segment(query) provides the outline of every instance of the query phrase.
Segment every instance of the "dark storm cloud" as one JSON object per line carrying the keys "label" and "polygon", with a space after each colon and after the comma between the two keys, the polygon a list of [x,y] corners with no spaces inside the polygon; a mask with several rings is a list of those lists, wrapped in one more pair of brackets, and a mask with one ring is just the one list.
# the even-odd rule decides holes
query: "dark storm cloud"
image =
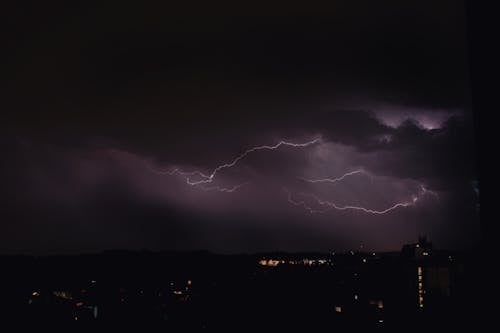
{"label": "dark storm cloud", "polygon": [[[108,135],[109,128],[143,124],[146,129],[158,122],[178,124],[186,122],[226,120],[228,125],[249,104],[257,109],[268,103],[286,109],[276,114],[288,116],[288,106],[301,101],[305,105],[323,100],[324,104],[346,96],[394,99],[401,103],[450,107],[462,104],[466,85],[463,10],[459,4],[452,2],[402,4],[390,1],[386,6],[363,4],[364,11],[356,4],[334,4],[329,8],[311,10],[324,15],[239,16],[219,14],[218,6],[204,15],[190,15],[177,8],[145,5],[135,6],[86,6],[82,8],[65,5],[55,12],[51,6],[34,4],[13,12],[28,21],[11,20],[18,33],[8,68],[13,82],[9,85],[14,97],[11,107],[13,112],[21,110],[47,126],[77,128],[86,134],[90,131]],[[290,11],[300,15],[305,9],[292,7]],[[271,122],[279,120],[273,112]],[[43,111],[43,116],[37,117],[38,111]],[[170,130],[176,127],[163,125]],[[256,113],[255,109],[246,112]]]}
{"label": "dark storm cloud", "polygon": [[[412,2],[389,1],[382,3],[333,2],[330,6],[276,6],[192,5],[157,3],[128,4],[27,2],[11,6],[7,21],[13,38],[6,41],[5,76],[10,83],[4,87],[2,134],[3,157],[0,166],[4,180],[0,195],[8,205],[6,229],[12,244],[33,242],[36,234],[62,248],[72,243],[82,249],[110,246],[219,247],[220,241],[253,249],[261,238],[265,244],[258,246],[311,247],[316,242],[327,249],[329,240],[338,244],[351,244],[356,239],[373,232],[371,222],[388,227],[409,242],[414,233],[397,224],[407,211],[387,220],[376,218],[367,224],[365,217],[337,213],[328,225],[328,217],[310,217],[292,210],[280,191],[282,185],[305,187],[297,178],[308,173],[334,177],[359,166],[384,179],[383,186],[402,186],[402,193],[419,182],[451,199],[428,219],[438,227],[458,201],[464,208],[476,205],[465,193],[475,175],[473,137],[468,98],[464,12],[460,1]],[[199,191],[185,184],[183,177],[160,177],[147,170],[147,165],[162,168],[177,167],[208,172],[254,146],[271,145],[283,139],[302,143],[317,137],[323,138],[322,148],[303,150],[283,149],[276,153],[264,152],[252,155],[236,168],[222,172],[218,186],[251,179],[253,184],[235,196]],[[345,199],[371,203],[361,184],[348,183]],[[384,241],[381,230],[374,245],[389,247],[398,246]],[[415,230],[424,226],[412,215]],[[311,237],[309,241],[297,237],[305,231]],[[322,168],[318,162],[329,161]]]}

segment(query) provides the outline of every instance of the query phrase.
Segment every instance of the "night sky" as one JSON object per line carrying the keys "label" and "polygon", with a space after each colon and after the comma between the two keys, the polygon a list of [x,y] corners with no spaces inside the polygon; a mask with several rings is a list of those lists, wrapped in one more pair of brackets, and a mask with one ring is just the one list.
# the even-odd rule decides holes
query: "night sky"
{"label": "night sky", "polygon": [[461,1],[332,1],[328,7],[310,3],[279,5],[193,3],[172,5],[167,2],[54,2],[26,1],[13,4],[4,11],[10,37],[3,41],[3,75],[0,131],[1,163],[0,253],[44,254],[92,252],[110,249],[191,250],[204,249],[223,253],[352,249],[395,250],[425,234],[439,248],[462,248],[476,245],[479,237],[479,190],[470,95],[465,13]]}

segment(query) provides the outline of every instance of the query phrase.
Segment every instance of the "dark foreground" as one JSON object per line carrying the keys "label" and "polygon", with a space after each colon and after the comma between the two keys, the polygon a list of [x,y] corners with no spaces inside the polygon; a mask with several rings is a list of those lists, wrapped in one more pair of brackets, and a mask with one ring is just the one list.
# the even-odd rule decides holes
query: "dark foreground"
{"label": "dark foreground", "polygon": [[473,253],[456,253],[433,251],[424,256],[420,253],[334,253],[271,254],[222,256],[203,252],[183,253],[117,252],[92,255],[45,257],[13,256],[0,256],[0,305],[2,325],[14,325],[12,332],[26,331],[35,332],[49,331],[162,332],[333,332],[378,330],[431,332],[457,329],[477,329],[482,326],[477,322],[476,265]]}

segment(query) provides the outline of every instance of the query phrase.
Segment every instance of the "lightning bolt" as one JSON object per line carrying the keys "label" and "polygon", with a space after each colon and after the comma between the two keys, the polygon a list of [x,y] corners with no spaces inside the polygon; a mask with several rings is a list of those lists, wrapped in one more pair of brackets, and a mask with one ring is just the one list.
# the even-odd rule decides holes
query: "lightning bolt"
{"label": "lightning bolt", "polygon": [[296,206],[302,206],[303,208],[307,210],[311,213],[325,213],[325,212],[330,209],[319,210],[315,209],[308,205],[307,204],[304,200],[298,201],[294,200],[292,197],[292,193],[288,189],[284,187],[283,190],[283,191],[287,193],[288,198],[288,202]]}
{"label": "lightning bolt", "polygon": [[210,191],[215,190],[221,192],[230,193],[234,192],[240,188],[246,185],[250,184],[250,182],[245,182],[228,188],[221,187],[219,186],[205,187],[200,187],[205,191]]}
{"label": "lightning bolt", "polygon": [[439,195],[435,192],[427,189],[424,185],[420,185],[421,192],[419,193],[425,194],[429,194],[433,196],[438,200],[439,200]]}
{"label": "lightning bolt", "polygon": [[[221,170],[233,167],[240,161],[250,154],[257,151],[264,150],[275,150],[283,146],[287,146],[297,148],[303,148],[317,143],[321,141],[321,137],[316,139],[302,143],[295,143],[281,140],[276,145],[265,145],[253,147],[248,149],[228,163],[217,166],[210,174],[206,174],[200,171],[188,171],[190,172],[183,171],[177,168],[170,171],[155,170],[148,165],[148,168],[155,173],[165,175],[173,175],[177,174],[185,177],[186,183],[192,186],[207,184],[212,183],[217,175]],[[206,187],[200,187],[205,190],[214,190],[231,193],[235,191],[248,183],[247,181],[245,183],[234,186],[230,188],[222,188],[218,186]],[[192,176],[198,176],[201,180],[194,181],[190,180]]]}
{"label": "lightning bolt", "polygon": [[299,178],[307,182],[314,183],[319,183],[324,182],[335,183],[341,181],[347,177],[357,174],[362,173],[366,173],[365,171],[360,169],[361,170],[357,170],[345,173],[345,174],[337,178],[329,178],[317,179],[313,179]]}
{"label": "lightning bolt", "polygon": [[303,143],[296,143],[281,141],[276,144],[272,146],[267,145],[259,146],[254,147],[247,150],[245,152],[238,156],[229,163],[223,164],[217,167],[207,176],[200,172],[194,171],[205,179],[193,182],[188,178],[186,180],[189,185],[195,185],[207,183],[211,183],[215,177],[218,172],[224,169],[230,168],[234,166],[241,160],[251,153],[256,151],[263,150],[275,150],[282,146],[288,146],[298,148],[306,147],[314,144],[320,141],[320,137],[311,141]]}
{"label": "lightning bolt", "polygon": [[188,177],[188,176],[192,176],[197,175],[203,178],[209,178],[209,176],[199,171],[184,172],[177,168],[170,171],[166,171],[154,169],[149,165],[148,166],[149,170],[157,174],[164,175],[169,175],[171,176],[177,174]]}
{"label": "lightning bolt", "polygon": [[283,189],[287,194],[288,198],[288,202],[296,206],[301,206],[305,209],[312,213],[324,213],[332,209],[341,210],[355,210],[360,211],[371,214],[375,214],[380,215],[388,213],[396,209],[405,207],[414,206],[420,198],[426,194],[430,194],[435,196],[439,198],[436,192],[428,190],[422,185],[420,185],[420,190],[417,195],[413,195],[411,201],[400,202],[393,205],[383,210],[375,210],[359,206],[354,206],[350,205],[340,206],[330,201],[323,200],[314,194],[301,192],[297,193],[297,195],[311,198],[320,206],[326,207],[323,209],[315,209],[308,205],[304,200],[298,201],[293,199],[292,194],[288,189],[284,188]]}
{"label": "lightning bolt", "polygon": [[[185,178],[186,183],[192,186],[197,186],[204,191],[216,191],[228,193],[232,193],[251,182],[245,182],[229,187],[222,187],[217,185],[211,186],[204,186],[213,183],[219,172],[236,166],[239,162],[250,154],[262,150],[275,150],[283,146],[287,146],[297,148],[303,148],[321,142],[321,137],[316,139],[302,143],[296,143],[285,141],[280,141],[274,145],[268,145],[256,146],[246,150],[229,162],[220,165],[215,168],[208,174],[198,170],[190,171],[184,171],[178,168],[168,171],[155,170],[148,165],[149,169],[156,174],[165,175],[179,175]],[[412,196],[411,200],[397,203],[383,210],[376,210],[360,206],[348,205],[339,205],[331,201],[324,200],[312,193],[299,192],[294,195],[312,199],[321,209],[314,208],[304,200],[295,199],[291,192],[286,188],[282,188],[287,194],[288,202],[296,206],[300,206],[311,213],[324,213],[332,209],[339,210],[352,210],[359,211],[370,214],[375,214],[379,215],[388,213],[399,208],[414,206],[421,197],[427,194],[433,195],[439,200],[439,196],[434,192],[427,189],[422,185],[420,185],[420,190],[417,194]],[[301,178],[302,180],[312,183],[336,183],[341,181],[348,177],[360,174],[370,174],[362,169],[352,171],[348,172],[336,178],[331,178],[311,179]],[[191,178],[196,176],[199,179],[194,181]]]}

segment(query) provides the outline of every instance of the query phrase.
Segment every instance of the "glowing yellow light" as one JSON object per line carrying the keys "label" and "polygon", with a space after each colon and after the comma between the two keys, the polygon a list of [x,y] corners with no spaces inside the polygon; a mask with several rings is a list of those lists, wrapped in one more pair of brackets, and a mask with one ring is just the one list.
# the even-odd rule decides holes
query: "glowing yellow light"
{"label": "glowing yellow light", "polygon": [[267,265],[270,266],[277,266],[279,263],[279,261],[277,260],[268,260]]}
{"label": "glowing yellow light", "polygon": [[53,294],[54,296],[65,299],[72,299],[72,297],[70,293],[69,292],[61,291],[54,291]]}

